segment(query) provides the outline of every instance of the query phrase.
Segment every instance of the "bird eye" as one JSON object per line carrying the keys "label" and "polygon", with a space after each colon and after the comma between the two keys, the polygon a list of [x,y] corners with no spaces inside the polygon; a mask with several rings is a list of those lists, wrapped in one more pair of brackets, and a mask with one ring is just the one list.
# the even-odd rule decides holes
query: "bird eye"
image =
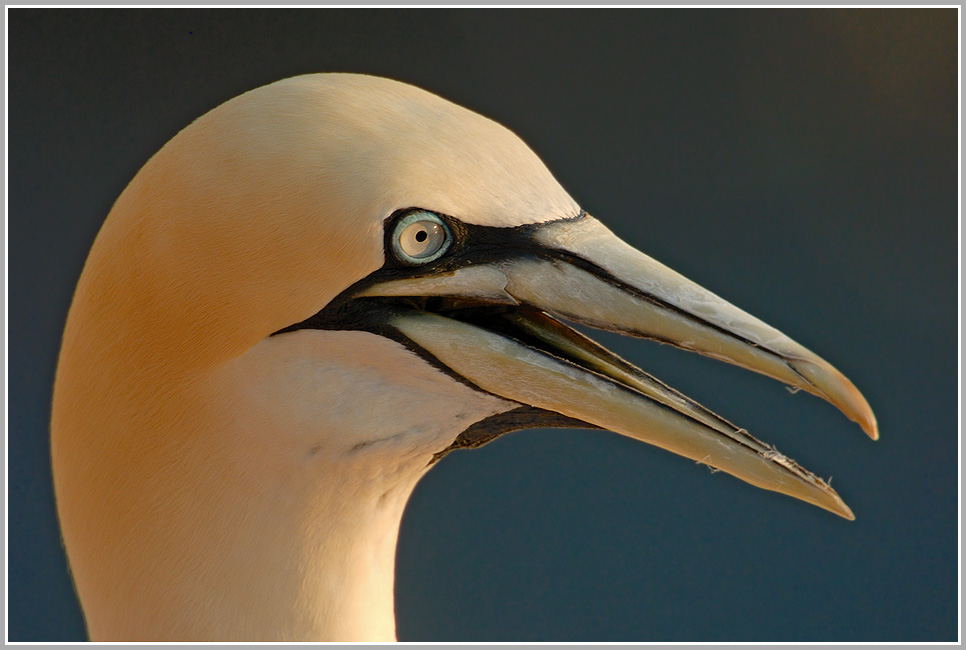
{"label": "bird eye", "polygon": [[448,250],[453,239],[448,228],[439,216],[427,211],[417,211],[407,215],[396,223],[392,239],[392,245],[394,253],[401,261],[411,264],[424,264],[436,260]]}

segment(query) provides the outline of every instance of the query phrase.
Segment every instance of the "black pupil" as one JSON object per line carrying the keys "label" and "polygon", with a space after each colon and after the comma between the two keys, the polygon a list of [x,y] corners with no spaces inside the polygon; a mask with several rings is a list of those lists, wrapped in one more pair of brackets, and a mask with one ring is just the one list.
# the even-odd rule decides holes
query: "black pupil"
{"label": "black pupil", "polygon": [[427,232],[424,230],[420,230],[415,234],[415,238],[417,242],[423,242],[427,240],[428,236]]}

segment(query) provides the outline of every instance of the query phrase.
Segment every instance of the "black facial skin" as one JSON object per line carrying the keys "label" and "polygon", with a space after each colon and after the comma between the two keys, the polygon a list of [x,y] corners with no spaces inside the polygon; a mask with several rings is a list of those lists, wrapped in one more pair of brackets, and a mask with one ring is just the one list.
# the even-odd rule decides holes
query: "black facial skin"
{"label": "black facial skin", "polygon": [[[273,336],[303,329],[367,331],[396,341],[453,379],[476,390],[481,390],[388,324],[391,316],[414,310],[440,313],[494,331],[533,347],[546,348],[499,316],[510,310],[520,313],[531,308],[439,297],[353,297],[369,286],[386,281],[446,274],[465,267],[518,257],[553,258],[556,254],[533,240],[532,234],[538,225],[526,225],[509,228],[490,227],[464,223],[450,216],[436,213],[447,225],[453,238],[449,249],[438,259],[423,265],[416,265],[395,258],[391,241],[397,220],[421,208],[409,208],[395,212],[385,220],[384,231],[385,264],[381,268],[349,287],[316,314],[305,320],[275,332]],[[436,453],[431,460],[432,464],[454,449],[467,449],[479,447],[508,432],[530,428],[600,428],[594,425],[550,411],[530,406],[522,407],[491,416],[473,424],[460,434],[450,446]],[[582,219],[586,213],[582,212],[568,220]]]}
{"label": "black facial skin", "polygon": [[[406,215],[424,209],[408,208],[393,213],[384,223],[384,265],[338,295],[319,312],[305,320],[275,332],[272,336],[303,329],[342,330],[358,330],[371,332],[395,340],[462,383],[469,384],[387,323],[390,316],[413,310],[439,313],[480,326],[501,331],[499,315],[510,310],[519,312],[523,307],[491,303],[476,299],[464,299],[433,296],[398,297],[355,297],[372,284],[394,280],[425,277],[444,274],[466,267],[520,257],[552,258],[555,253],[533,240],[532,233],[539,225],[526,225],[509,228],[502,228],[467,224],[447,215],[436,213],[446,224],[452,236],[450,247],[440,258],[423,265],[416,265],[397,259],[393,252],[391,239],[397,222]],[[586,214],[582,212],[569,220],[582,219]],[[520,335],[510,337],[519,339]]]}
{"label": "black facial skin", "polygon": [[[301,322],[280,330],[273,335],[304,329],[367,331],[396,341],[451,378],[476,390],[481,390],[389,324],[393,316],[413,311],[437,313],[499,334],[554,358],[593,370],[524,331],[506,316],[510,314],[530,320],[553,319],[543,312],[525,304],[513,305],[488,302],[483,299],[433,296],[394,297],[357,297],[359,292],[376,283],[444,274],[469,266],[526,258],[570,264],[623,291],[767,352],[771,351],[699,318],[623,282],[595,264],[572,253],[548,248],[534,239],[533,233],[547,224],[530,224],[509,228],[492,227],[464,223],[447,215],[435,213],[449,228],[452,238],[449,249],[437,259],[419,266],[396,258],[391,241],[398,220],[421,208],[409,208],[395,212],[384,221],[384,265],[343,292],[316,314]],[[486,443],[507,432],[525,428],[600,428],[590,424],[552,412],[527,406],[488,418],[473,425],[463,432],[451,446],[434,456],[434,460],[454,448],[473,448]],[[564,221],[575,221],[588,216],[582,212]],[[675,346],[678,342],[646,337]],[[623,332],[640,338],[640,332]]]}
{"label": "black facial skin", "polygon": [[580,420],[528,405],[525,405],[512,410],[490,416],[473,424],[461,433],[450,446],[434,454],[429,464],[433,464],[448,453],[456,449],[472,449],[485,445],[500,436],[513,431],[536,428],[567,428],[600,429],[600,427]]}

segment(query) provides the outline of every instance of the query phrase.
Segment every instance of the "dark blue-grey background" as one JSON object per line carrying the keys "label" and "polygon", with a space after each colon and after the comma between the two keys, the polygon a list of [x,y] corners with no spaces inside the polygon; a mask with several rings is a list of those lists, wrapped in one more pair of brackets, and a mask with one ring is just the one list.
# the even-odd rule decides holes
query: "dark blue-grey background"
{"label": "dark blue-grey background", "polygon": [[951,641],[957,639],[957,10],[568,10],[546,11],[313,10],[309,11],[11,10],[9,19],[9,638],[13,640],[81,640],[85,634],[58,539],[48,465],[49,398],[60,332],[86,252],[112,202],[148,157],[191,120],[242,91],[294,74],[322,71],[364,71],[414,83],[504,123],[528,142],[582,206],[636,246],[792,336],[842,369],[868,397],[880,420],[882,440],[875,444],[828,404],[753,374],[651,343],[601,335],[602,342],[827,478],[855,511],[855,523],[604,431],[535,431],[512,434],[480,450],[450,454],[418,487],[403,522],[397,572],[398,631],[402,640],[796,640]]}

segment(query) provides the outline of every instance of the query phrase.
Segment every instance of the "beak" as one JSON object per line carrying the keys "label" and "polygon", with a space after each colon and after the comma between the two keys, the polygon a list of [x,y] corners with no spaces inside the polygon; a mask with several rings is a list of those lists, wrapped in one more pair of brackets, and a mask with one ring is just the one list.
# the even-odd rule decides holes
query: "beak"
{"label": "beak", "polygon": [[518,246],[498,261],[464,267],[446,274],[393,280],[372,285],[355,297],[441,297],[436,309],[415,308],[391,311],[386,323],[460,377],[485,391],[519,403],[555,413],[646,442],[723,471],[759,487],[796,497],[852,520],[852,511],[825,482],[762,442],[563,324],[560,318],[598,328],[667,343],[753,370],[830,401],[874,439],[878,436],[874,414],[858,390],[830,364],[772,328],[622,242],[593,217],[585,216],[534,227],[527,232],[528,247]]}

